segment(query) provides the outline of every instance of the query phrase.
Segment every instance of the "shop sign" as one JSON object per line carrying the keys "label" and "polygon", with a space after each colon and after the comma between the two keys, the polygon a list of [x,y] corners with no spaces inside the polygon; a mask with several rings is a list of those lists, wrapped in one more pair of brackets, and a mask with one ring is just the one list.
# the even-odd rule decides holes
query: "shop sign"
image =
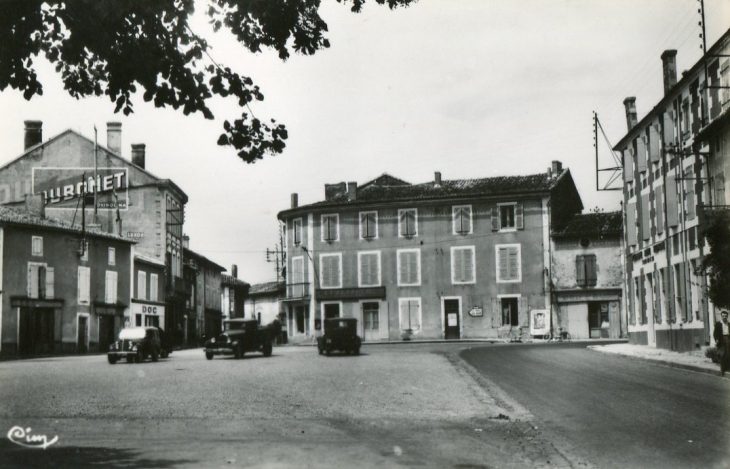
{"label": "shop sign", "polygon": [[144,232],[126,232],[126,237],[135,239],[144,238]]}
{"label": "shop sign", "polygon": [[137,314],[164,316],[165,312],[165,306],[159,305],[155,305],[136,303],[132,303],[132,313]]}
{"label": "shop sign", "polygon": [[71,209],[76,210],[78,205],[78,198],[85,194],[89,198],[96,193],[96,207],[100,209],[121,210],[127,210],[128,192],[128,168],[64,168],[57,168],[35,167],[32,172],[32,193],[43,193],[46,204],[55,208]]}

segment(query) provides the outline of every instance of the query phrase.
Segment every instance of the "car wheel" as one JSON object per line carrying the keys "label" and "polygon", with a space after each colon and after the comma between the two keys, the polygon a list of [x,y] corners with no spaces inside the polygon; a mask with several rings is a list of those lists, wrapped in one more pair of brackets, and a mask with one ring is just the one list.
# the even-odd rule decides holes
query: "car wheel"
{"label": "car wheel", "polygon": [[330,356],[331,355],[331,351],[329,347],[326,347],[325,350],[325,354],[326,356]]}
{"label": "car wheel", "polygon": [[166,359],[167,357],[168,359],[169,354],[166,350],[162,349],[160,353],[160,358]]}
{"label": "car wheel", "polygon": [[108,363],[112,365],[116,364],[117,360],[118,360],[116,356],[114,356],[108,355]]}
{"label": "car wheel", "polygon": [[359,355],[360,353],[360,348],[358,347],[354,349],[354,353],[355,355]]}
{"label": "car wheel", "polygon": [[157,362],[159,357],[157,351],[153,351],[151,354],[151,358],[153,362]]}
{"label": "car wheel", "polygon": [[144,361],[144,354],[140,351],[138,351],[134,358],[135,363],[140,363]]}
{"label": "car wheel", "polygon": [[263,355],[266,357],[268,357],[272,355],[272,345],[269,341],[269,343],[266,343],[263,348]]}
{"label": "car wheel", "polygon": [[241,359],[243,355],[241,348],[242,347],[236,347],[234,351],[234,358],[237,359]]}
{"label": "car wheel", "polygon": [[133,363],[135,358],[134,356],[128,355],[126,357],[126,362],[129,363]]}
{"label": "car wheel", "polygon": [[323,355],[324,351],[322,348],[318,348],[318,351],[319,355]]}
{"label": "car wheel", "polygon": [[212,360],[214,355],[214,354],[210,352],[206,352],[206,354],[205,355],[207,360]]}

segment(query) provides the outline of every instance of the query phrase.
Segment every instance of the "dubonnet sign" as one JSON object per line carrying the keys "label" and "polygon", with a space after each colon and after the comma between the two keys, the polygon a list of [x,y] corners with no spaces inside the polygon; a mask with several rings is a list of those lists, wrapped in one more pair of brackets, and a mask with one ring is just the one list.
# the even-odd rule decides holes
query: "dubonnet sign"
{"label": "dubonnet sign", "polygon": [[115,209],[126,210],[128,198],[128,168],[98,168],[94,178],[95,168],[54,168],[38,167],[33,169],[32,188],[32,193],[42,193],[47,205],[57,208],[76,209],[78,204],[78,197],[85,193],[87,196],[91,196],[96,192],[97,209]]}

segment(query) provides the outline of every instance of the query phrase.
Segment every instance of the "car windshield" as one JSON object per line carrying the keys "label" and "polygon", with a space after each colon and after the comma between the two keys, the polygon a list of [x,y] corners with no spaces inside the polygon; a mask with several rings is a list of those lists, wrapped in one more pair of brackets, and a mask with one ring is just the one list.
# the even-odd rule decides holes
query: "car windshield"
{"label": "car windshield", "polygon": [[225,329],[226,331],[237,330],[244,330],[245,324],[246,323],[240,322],[226,322],[225,325]]}
{"label": "car windshield", "polygon": [[340,321],[326,321],[326,327],[328,330],[343,329],[354,329],[355,325],[355,321],[338,320]]}
{"label": "car windshield", "polygon": [[122,330],[119,334],[119,339],[140,339],[145,337],[145,329],[141,328],[128,328]]}

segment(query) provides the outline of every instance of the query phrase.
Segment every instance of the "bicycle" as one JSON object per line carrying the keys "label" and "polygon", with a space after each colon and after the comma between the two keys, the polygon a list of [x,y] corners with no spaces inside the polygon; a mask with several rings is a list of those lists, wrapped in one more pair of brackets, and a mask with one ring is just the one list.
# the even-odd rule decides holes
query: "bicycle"
{"label": "bicycle", "polygon": [[547,342],[570,342],[572,338],[569,332],[561,327],[558,327],[558,331],[555,335],[550,331],[546,332],[542,338]]}
{"label": "bicycle", "polygon": [[532,342],[532,335],[529,334],[529,330],[526,330],[519,326],[514,329],[511,325],[509,330],[505,331],[498,336],[500,340],[506,343],[517,342],[527,343]]}

